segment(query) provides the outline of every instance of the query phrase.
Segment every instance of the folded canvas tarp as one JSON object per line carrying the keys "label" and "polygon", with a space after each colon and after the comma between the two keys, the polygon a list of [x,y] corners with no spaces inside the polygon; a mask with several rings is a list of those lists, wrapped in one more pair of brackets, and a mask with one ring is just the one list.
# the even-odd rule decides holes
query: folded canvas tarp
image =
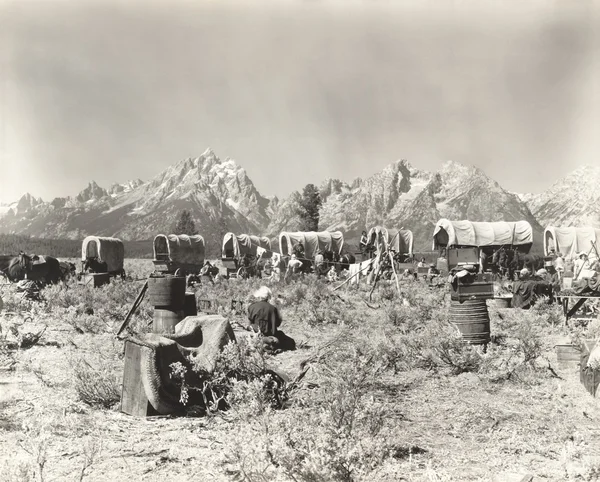
{"label": "folded canvas tarp", "polygon": [[311,259],[316,255],[318,249],[325,251],[330,250],[341,254],[344,240],[342,233],[338,231],[334,232],[282,232],[279,237],[279,243],[281,255],[288,256],[292,254],[293,247],[301,242],[304,246],[306,258]]}
{"label": "folded canvas tarp", "polygon": [[223,257],[235,257],[237,258],[249,254],[256,256],[258,247],[271,251],[271,243],[269,238],[243,234],[241,235],[236,235],[230,232],[225,235],[223,239],[222,252]]}
{"label": "folded canvas tarp", "polygon": [[530,249],[533,242],[533,233],[531,225],[527,221],[507,222],[473,222],[465,220],[459,221],[452,221],[445,219],[441,219],[436,224],[433,235],[433,249],[436,250],[444,247],[457,246],[471,246],[475,247],[498,246],[517,246],[526,251]]}
{"label": "folded canvas tarp", "polygon": [[88,236],[83,240],[82,247],[82,261],[92,258],[96,258],[101,262],[106,262],[107,266],[108,272],[119,272],[123,270],[124,260],[124,244],[120,239],[109,237]]}
{"label": "folded canvas tarp", "polygon": [[202,235],[176,235],[172,234],[168,235],[159,234],[154,239],[153,244],[154,256],[155,260],[166,260],[176,263],[200,265],[204,263],[205,251],[205,244]]}
{"label": "folded canvas tarp", "polygon": [[367,236],[368,244],[376,246],[382,245],[384,249],[393,249],[398,253],[406,254],[412,256],[413,250],[413,233],[409,230],[389,230],[384,227],[377,226],[370,229]]}
{"label": "folded canvas tarp", "polygon": [[600,229],[589,227],[560,227],[548,226],[544,232],[544,254],[549,255],[551,248],[560,253],[567,259],[576,258],[578,253],[585,252],[591,258],[597,258],[596,250],[593,247],[592,243],[596,244],[596,249],[600,250],[598,243],[600,240]]}

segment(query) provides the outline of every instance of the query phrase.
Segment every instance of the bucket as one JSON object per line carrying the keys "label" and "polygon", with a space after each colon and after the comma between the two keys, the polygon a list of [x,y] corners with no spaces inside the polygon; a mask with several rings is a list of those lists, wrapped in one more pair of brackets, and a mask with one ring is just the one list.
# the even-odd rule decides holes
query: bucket
{"label": "bucket", "polygon": [[568,367],[576,365],[580,363],[581,357],[581,352],[579,348],[570,344],[557,344],[555,347],[557,356],[557,360],[559,365],[564,367]]}
{"label": "bucket", "polygon": [[183,310],[185,302],[186,277],[165,276],[164,277],[150,277],[148,280],[148,294],[150,303],[155,307],[164,307],[173,310]]}
{"label": "bucket", "polygon": [[195,293],[191,292],[185,292],[184,312],[185,316],[197,316],[198,312],[197,309],[196,298]]}
{"label": "bucket", "polygon": [[154,309],[153,326],[152,333],[163,334],[174,334],[176,325],[185,317],[183,310],[174,311],[167,309]]}
{"label": "bucket", "polygon": [[487,344],[490,340],[490,320],[486,300],[477,299],[461,301],[455,300],[451,300],[450,313],[450,322],[454,324],[459,330],[465,343],[476,345]]}
{"label": "bucket", "polygon": [[494,298],[494,303],[497,308],[510,308],[512,303],[512,297],[496,297],[498,298]]}

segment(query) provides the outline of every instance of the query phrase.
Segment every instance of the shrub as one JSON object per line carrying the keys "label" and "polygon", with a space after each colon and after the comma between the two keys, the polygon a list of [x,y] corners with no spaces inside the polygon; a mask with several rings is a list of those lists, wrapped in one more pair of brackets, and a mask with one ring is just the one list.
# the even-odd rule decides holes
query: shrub
{"label": "shrub", "polygon": [[100,406],[106,408],[112,408],[120,399],[120,383],[114,372],[105,366],[98,368],[94,368],[85,359],[79,359],[74,366],[75,389],[80,400],[85,403],[92,406]]}

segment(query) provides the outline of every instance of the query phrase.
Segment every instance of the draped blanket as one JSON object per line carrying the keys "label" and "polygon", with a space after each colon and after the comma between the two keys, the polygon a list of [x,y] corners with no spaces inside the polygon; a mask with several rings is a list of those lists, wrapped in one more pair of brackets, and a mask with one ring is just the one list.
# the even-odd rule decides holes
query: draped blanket
{"label": "draped blanket", "polygon": [[376,246],[382,245],[383,249],[393,249],[398,253],[404,254],[410,256],[413,254],[413,233],[409,230],[389,230],[384,227],[377,226],[370,229],[367,236],[368,244]]}

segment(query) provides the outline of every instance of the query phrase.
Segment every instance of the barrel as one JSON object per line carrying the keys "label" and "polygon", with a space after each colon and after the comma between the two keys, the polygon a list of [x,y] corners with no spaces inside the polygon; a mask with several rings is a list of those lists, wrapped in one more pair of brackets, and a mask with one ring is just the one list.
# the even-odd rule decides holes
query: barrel
{"label": "barrel", "polygon": [[175,331],[175,327],[180,321],[184,319],[185,315],[183,310],[178,310],[176,311],[168,309],[161,309],[155,308],[154,312],[152,332],[159,334],[173,334]]}
{"label": "barrel", "polygon": [[186,292],[185,295],[184,312],[185,316],[197,316],[198,313],[195,293],[191,292]]}
{"label": "barrel", "polygon": [[148,294],[151,305],[155,307],[168,308],[172,310],[183,310],[185,303],[186,277],[165,276],[163,277],[150,277],[148,280]]}
{"label": "barrel", "polygon": [[466,300],[462,302],[455,300],[451,300],[450,313],[450,320],[459,330],[465,343],[477,345],[486,344],[490,341],[490,320],[486,300],[476,299],[471,300]]}

